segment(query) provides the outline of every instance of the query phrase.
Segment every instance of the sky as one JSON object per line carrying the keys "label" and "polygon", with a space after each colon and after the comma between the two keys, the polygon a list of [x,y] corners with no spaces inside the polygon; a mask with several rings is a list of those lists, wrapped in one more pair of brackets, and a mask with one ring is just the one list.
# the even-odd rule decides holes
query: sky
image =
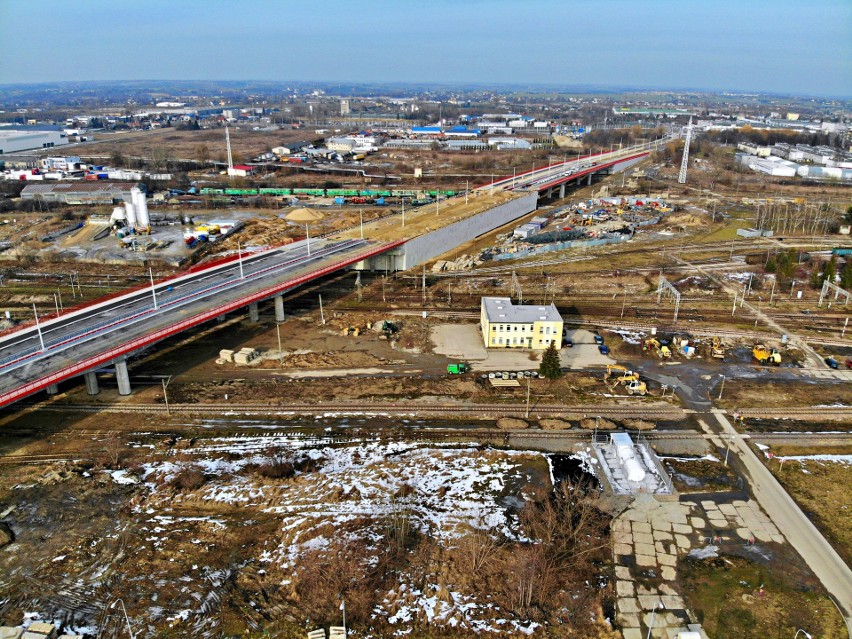
{"label": "sky", "polygon": [[453,83],[581,85],[747,91],[823,96],[852,96],[852,0],[449,0],[142,0],[138,2],[115,0],[0,0],[0,84],[80,80],[237,80]]}

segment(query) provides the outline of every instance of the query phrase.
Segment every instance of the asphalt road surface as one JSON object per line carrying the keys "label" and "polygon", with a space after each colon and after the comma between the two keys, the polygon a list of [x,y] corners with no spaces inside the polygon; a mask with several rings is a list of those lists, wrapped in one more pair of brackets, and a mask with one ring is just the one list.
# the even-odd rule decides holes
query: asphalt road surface
{"label": "asphalt road surface", "polygon": [[246,297],[283,281],[300,276],[364,250],[367,244],[364,240],[328,241],[311,241],[310,257],[305,242],[243,258],[242,263],[234,262],[156,285],[156,308],[151,287],[146,287],[131,295],[60,317],[41,326],[41,337],[36,326],[0,338],[0,394],[107,350],[171,325],[214,307]]}

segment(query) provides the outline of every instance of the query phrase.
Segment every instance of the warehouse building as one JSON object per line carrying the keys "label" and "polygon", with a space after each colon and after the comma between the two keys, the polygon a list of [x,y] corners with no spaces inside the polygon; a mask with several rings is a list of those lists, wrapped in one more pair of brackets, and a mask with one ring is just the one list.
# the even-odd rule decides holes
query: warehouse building
{"label": "warehouse building", "polygon": [[0,131],[0,155],[8,153],[44,148],[51,148],[63,145],[68,144],[68,140],[62,131],[51,131],[47,130],[31,131],[9,130],[7,131]]}
{"label": "warehouse building", "polygon": [[144,192],[144,186],[133,183],[116,183],[101,181],[93,182],[67,182],[28,184],[21,193],[21,199],[26,200],[40,200],[44,202],[55,202],[72,205],[83,204],[109,204],[132,201],[131,192],[132,187],[140,187]]}
{"label": "warehouse building", "polygon": [[483,297],[481,301],[481,325],[482,335],[486,348],[528,348],[538,350],[544,350],[553,342],[559,350],[562,344],[563,320],[553,303],[548,306],[530,305],[513,305],[511,299],[498,297]]}

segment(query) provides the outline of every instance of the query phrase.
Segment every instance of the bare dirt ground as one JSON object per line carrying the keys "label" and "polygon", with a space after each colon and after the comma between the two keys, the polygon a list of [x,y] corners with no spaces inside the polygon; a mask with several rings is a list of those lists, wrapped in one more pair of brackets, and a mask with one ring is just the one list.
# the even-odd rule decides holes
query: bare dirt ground
{"label": "bare dirt ground", "polygon": [[[13,538],[0,549],[0,623],[16,624],[37,618],[59,622],[66,630],[119,636],[124,618],[107,607],[114,598],[122,597],[138,637],[262,637],[266,631],[285,639],[303,637],[306,629],[339,622],[338,597],[344,596],[352,636],[396,635],[459,638],[481,633],[521,637],[548,621],[546,607],[583,610],[570,624],[585,637],[610,637],[601,606],[610,594],[605,580],[595,574],[597,559],[604,556],[606,518],[592,509],[581,516],[581,538],[596,540],[585,556],[569,550],[572,566],[547,577],[564,596],[553,601],[545,588],[526,606],[516,601],[510,575],[533,561],[519,535],[540,538],[542,527],[521,510],[534,491],[549,484],[547,465],[540,454],[480,450],[475,447],[428,448],[366,439],[360,444],[340,448],[321,436],[306,440],[295,435],[215,436],[195,441],[139,435],[124,440],[94,436],[79,444],[96,453],[95,461],[22,467],[0,466],[0,518]],[[98,426],[97,417],[84,417],[78,427]],[[564,527],[549,529],[550,541],[562,538]],[[584,585],[589,577],[602,587],[591,590]],[[49,437],[39,444],[49,450]]]}

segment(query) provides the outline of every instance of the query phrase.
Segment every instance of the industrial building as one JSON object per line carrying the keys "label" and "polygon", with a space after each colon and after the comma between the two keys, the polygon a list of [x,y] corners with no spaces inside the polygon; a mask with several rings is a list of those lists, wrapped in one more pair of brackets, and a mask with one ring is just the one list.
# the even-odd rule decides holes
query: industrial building
{"label": "industrial building", "polygon": [[771,176],[778,177],[792,177],[796,176],[799,164],[771,156],[765,158],[761,158],[744,153],[736,153],[736,162],[749,168],[754,171],[764,173]]}
{"label": "industrial building", "polygon": [[51,148],[69,143],[64,133],[60,131],[41,130],[37,131],[30,131],[11,130],[7,131],[0,131],[0,155],[8,153],[44,148]]}
{"label": "industrial building", "polygon": [[486,348],[528,348],[538,350],[546,349],[553,342],[558,350],[562,346],[563,320],[553,303],[548,306],[530,305],[513,305],[511,299],[502,297],[483,297],[481,301],[481,325],[482,335]]}
{"label": "industrial building", "polygon": [[23,189],[20,197],[24,200],[40,200],[46,202],[55,202],[72,205],[81,204],[112,204],[118,202],[132,202],[132,189],[139,185],[132,183],[117,183],[101,181],[94,182],[65,182],[29,184]]}

